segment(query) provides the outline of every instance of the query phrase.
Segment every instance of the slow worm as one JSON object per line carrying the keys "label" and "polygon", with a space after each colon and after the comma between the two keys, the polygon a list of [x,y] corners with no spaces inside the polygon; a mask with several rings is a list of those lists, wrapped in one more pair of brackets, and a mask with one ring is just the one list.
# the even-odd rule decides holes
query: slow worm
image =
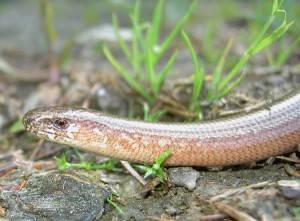
{"label": "slow worm", "polygon": [[55,142],[69,145],[83,150],[106,156],[129,161],[150,164],[166,149],[170,149],[172,154],[164,163],[168,166],[182,165],[191,166],[221,166],[241,164],[264,159],[273,156],[293,151],[300,142],[300,92],[295,92],[279,101],[275,102],[271,105],[247,114],[232,117],[209,122],[193,123],[152,123],[115,117],[93,110],[70,107],[53,107],[39,108],[28,112],[24,117],[23,121],[26,129],[40,137]]}

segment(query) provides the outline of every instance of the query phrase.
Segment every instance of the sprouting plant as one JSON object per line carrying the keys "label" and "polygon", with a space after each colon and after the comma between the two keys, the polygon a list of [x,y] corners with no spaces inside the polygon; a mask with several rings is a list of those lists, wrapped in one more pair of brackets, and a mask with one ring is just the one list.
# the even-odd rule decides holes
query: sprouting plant
{"label": "sprouting plant", "polygon": [[[229,41],[223,52],[213,73],[212,80],[211,84],[209,85],[207,94],[205,98],[206,101],[209,102],[219,99],[225,96],[235,88],[239,85],[244,76],[243,72],[241,73],[242,67],[248,62],[250,58],[276,41],[288,30],[293,23],[293,21],[287,23],[286,15],[286,11],[280,8],[283,1],[274,0],[271,14],[261,31],[250,45],[243,54],[235,65],[231,69],[227,75],[223,76],[223,69],[226,59],[227,55],[232,43],[232,40]],[[188,36],[185,32],[182,32],[182,37],[187,48],[188,48],[192,58],[194,69],[193,80],[194,78],[192,97],[190,103],[190,111],[199,111],[199,98],[201,94],[204,76],[204,70],[203,66],[197,57],[194,49]],[[268,34],[267,32],[270,28],[274,21],[281,14],[283,17],[281,24],[274,30]]]}
{"label": "sprouting plant", "polygon": [[[133,38],[130,46],[122,39],[118,31],[119,25],[117,17],[113,15],[113,23],[118,43],[122,50],[130,67],[131,68],[127,68],[114,58],[110,50],[105,44],[103,50],[106,57],[119,74],[125,79],[129,86],[139,94],[145,98],[148,102],[152,103],[160,91],[166,78],[173,66],[177,55],[177,50],[173,51],[162,68],[158,70],[158,64],[160,64],[162,59],[169,48],[171,44],[191,15],[196,3],[194,0],[187,12],[177,23],[170,33],[166,36],[164,40],[160,41],[160,32],[162,20],[162,17],[165,0],[159,0],[154,10],[152,21],[149,23],[144,23],[140,21],[140,1],[137,1],[131,16]],[[144,82],[145,82],[150,86],[149,90],[145,89]]]}
{"label": "sprouting plant", "polygon": [[163,152],[155,159],[155,163],[151,166],[147,166],[138,164],[133,165],[137,168],[145,172],[144,178],[146,178],[150,176],[154,176],[159,178],[162,181],[160,182],[164,182],[166,178],[166,175],[163,168],[163,163],[172,153],[173,152],[169,149],[168,149]]}
{"label": "sprouting plant", "polygon": [[283,66],[290,57],[293,54],[300,44],[300,36],[298,36],[287,48],[286,45],[286,41],[283,37],[279,42],[279,46],[278,50],[276,54],[272,53],[271,50],[268,50],[267,53],[267,57],[269,62],[271,66],[275,68],[279,68]]}
{"label": "sprouting plant", "polygon": [[144,176],[145,179],[151,175],[153,175],[158,177],[163,181],[164,181],[166,177],[162,166],[164,161],[172,154],[172,151],[168,149],[167,149],[159,155],[157,159],[155,159],[155,163],[153,164],[151,168],[147,169],[147,171]]}
{"label": "sprouting plant", "polygon": [[97,163],[88,161],[84,161],[82,160],[78,163],[69,163],[67,159],[67,155],[65,153],[58,157],[56,157],[56,162],[60,171],[61,169],[62,171],[71,168],[75,168],[89,170],[97,170],[102,169],[110,171],[118,172],[123,171],[119,168],[118,168],[116,164],[117,164],[115,160],[110,159],[102,163]]}
{"label": "sprouting plant", "polygon": [[[166,178],[166,176],[163,167],[163,163],[171,154],[171,150],[167,150],[163,152],[155,159],[155,163],[150,166],[146,165],[138,164],[134,164],[135,167],[145,172],[144,178],[146,178],[150,176],[151,175],[157,177],[159,177],[162,183]],[[148,103],[144,103],[143,109],[144,111],[144,120],[150,122],[154,122],[158,121],[160,117],[164,114],[165,114],[165,110],[159,110],[153,113],[150,112],[150,109]]]}

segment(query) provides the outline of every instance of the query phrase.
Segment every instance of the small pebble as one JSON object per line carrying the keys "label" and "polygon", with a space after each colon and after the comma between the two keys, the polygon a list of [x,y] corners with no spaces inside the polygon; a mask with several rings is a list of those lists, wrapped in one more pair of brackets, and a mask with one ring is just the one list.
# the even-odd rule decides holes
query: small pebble
{"label": "small pebble", "polygon": [[288,199],[300,199],[300,188],[288,187],[282,187],[280,188],[284,197]]}
{"label": "small pebble", "polygon": [[294,180],[280,180],[282,181],[278,181],[278,184],[283,196],[288,199],[300,199],[300,186],[299,182],[298,182]]}
{"label": "small pebble", "polygon": [[195,189],[197,180],[198,179],[200,175],[199,172],[194,169],[190,167],[177,167],[175,168],[169,168],[168,171],[169,177],[171,181],[172,184],[176,186],[181,186],[186,188],[191,191]]}

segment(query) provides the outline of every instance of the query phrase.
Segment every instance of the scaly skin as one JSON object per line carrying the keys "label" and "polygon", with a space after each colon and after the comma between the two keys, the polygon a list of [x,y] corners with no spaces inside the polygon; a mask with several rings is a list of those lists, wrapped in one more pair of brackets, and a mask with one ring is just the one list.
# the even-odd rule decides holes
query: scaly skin
{"label": "scaly skin", "polygon": [[169,149],[173,152],[170,157],[165,161],[164,165],[209,166],[221,166],[241,164],[264,159],[273,156],[293,151],[300,142],[300,93],[296,92],[266,108],[262,108],[246,115],[241,115],[230,118],[209,122],[187,124],[171,123],[151,123],[119,118],[88,109],[69,107],[53,107],[39,108],[28,112],[24,117],[23,121],[26,129],[40,137],[55,142],[69,145],[80,149],[98,154],[128,161],[151,164],[164,150]]}

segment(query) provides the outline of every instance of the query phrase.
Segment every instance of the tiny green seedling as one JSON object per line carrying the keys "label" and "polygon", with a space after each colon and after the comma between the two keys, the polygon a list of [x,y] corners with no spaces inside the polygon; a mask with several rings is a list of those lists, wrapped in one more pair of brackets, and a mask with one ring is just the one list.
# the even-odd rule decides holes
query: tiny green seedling
{"label": "tiny green seedling", "polygon": [[109,204],[115,209],[117,210],[119,214],[124,214],[124,212],[121,207],[116,204],[113,200],[113,197],[118,195],[116,193],[112,193],[106,200],[108,203]]}
{"label": "tiny green seedling", "polygon": [[[155,163],[150,167],[151,166],[139,165],[140,164],[133,165],[136,167],[140,169],[145,172],[144,178],[146,178],[150,176],[151,175],[158,177],[159,177],[162,182],[166,179],[166,177],[162,165],[163,167],[163,162],[172,154],[171,150],[167,149],[158,156],[156,160],[155,158]],[[159,120],[159,119],[165,112],[164,110],[158,111],[154,113],[150,113],[150,109],[148,104],[146,103],[144,103],[144,120],[150,122],[155,122]]]}
{"label": "tiny green seedling", "polygon": [[150,176],[154,176],[159,178],[161,182],[164,182],[166,179],[166,175],[163,169],[163,163],[172,153],[173,152],[169,149],[168,149],[163,152],[155,159],[155,163],[151,166],[136,164],[134,166],[139,169],[146,172],[144,176],[144,178],[146,178]]}
{"label": "tiny green seedling", "polygon": [[56,162],[60,171],[61,170],[63,171],[72,168],[82,169],[89,170],[96,170],[103,169],[109,171],[117,172],[121,172],[123,170],[119,168],[117,168],[116,161],[110,159],[102,163],[98,163],[87,161],[82,161],[78,163],[69,163],[67,160],[67,156],[65,153],[58,157],[56,157]]}

